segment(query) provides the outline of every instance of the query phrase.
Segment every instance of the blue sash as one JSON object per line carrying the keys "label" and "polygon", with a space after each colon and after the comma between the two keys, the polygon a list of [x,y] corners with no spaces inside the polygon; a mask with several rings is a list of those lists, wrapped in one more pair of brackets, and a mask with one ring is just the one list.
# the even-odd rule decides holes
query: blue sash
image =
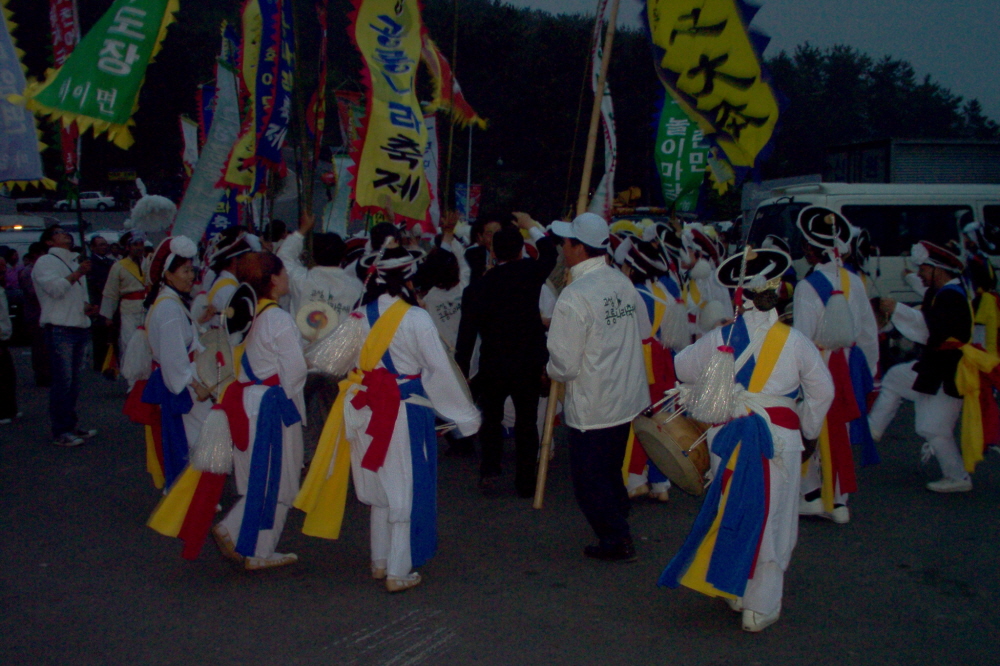
{"label": "blue sash", "polygon": [[645,284],[636,285],[636,290],[643,299],[650,324],[652,324],[654,317],[655,300],[650,288]]}
{"label": "blue sash", "polygon": [[834,290],[834,286],[827,277],[827,276],[817,270],[815,270],[804,279],[815,289],[825,307]]}
{"label": "blue sash", "polygon": [[[301,418],[293,401],[287,397],[283,387],[278,385],[267,388],[260,402],[250,467],[244,514],[236,547],[237,552],[248,557],[255,554],[259,531],[273,529],[281,477],[282,463],[282,425],[289,426],[300,422]],[[257,386],[264,382],[253,373],[245,352],[240,361],[248,380]]]}
{"label": "blue sash", "polygon": [[163,379],[161,368],[156,368],[152,373],[142,393],[142,403],[160,405],[160,411],[162,438],[163,468],[166,489],[170,488],[176,478],[182,473],[188,462],[188,444],[182,416],[192,411],[193,403],[190,393],[186,387],[178,394],[174,394],[167,388]]}
{"label": "blue sash", "polygon": [[[436,510],[437,462],[437,439],[433,410],[425,406],[404,402],[407,416],[413,480],[413,494],[410,519],[410,543],[412,566],[420,567],[435,555],[437,544]],[[427,397],[419,377],[399,383],[401,401],[415,395]],[[371,327],[379,319],[377,300],[366,305],[366,314]],[[383,366],[392,374],[399,376],[388,350],[382,357]]]}
{"label": "blue sash", "polygon": [[681,289],[677,282],[668,274],[666,275],[660,276],[659,281],[661,285],[675,300],[681,298]]}

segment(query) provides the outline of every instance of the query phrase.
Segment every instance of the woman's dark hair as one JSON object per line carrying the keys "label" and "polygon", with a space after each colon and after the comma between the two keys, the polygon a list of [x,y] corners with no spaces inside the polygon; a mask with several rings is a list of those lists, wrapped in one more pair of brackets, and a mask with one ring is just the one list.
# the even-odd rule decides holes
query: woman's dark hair
{"label": "woman's dark hair", "polygon": [[460,272],[458,260],[452,252],[445,249],[437,248],[431,252],[420,267],[415,281],[421,291],[429,291],[432,287],[447,290],[456,286],[460,280]]}
{"label": "woman's dark hair", "polygon": [[[153,281],[149,293],[144,301],[144,306],[148,311],[155,302],[161,288],[164,283],[164,276],[166,272],[174,273],[186,263],[192,263],[192,259],[175,255],[166,269],[159,275],[153,274],[153,269],[160,270],[154,261],[150,268],[150,277]],[[189,307],[193,296],[189,293],[185,293],[177,292],[185,306]]]}
{"label": "woman's dark hair", "polygon": [[235,274],[238,280],[251,286],[258,298],[270,298],[273,286],[272,277],[279,275],[284,268],[282,260],[275,255],[267,252],[252,252],[241,255],[236,258]]}
{"label": "woman's dark hair", "polygon": [[47,227],[40,235],[38,242],[48,245],[49,241],[50,241],[54,238],[55,234],[63,231],[62,227],[58,225],[52,225],[54,226]]}
{"label": "woman's dark hair", "polygon": [[[382,294],[388,294],[394,297],[398,296],[411,305],[417,305],[416,299],[408,285],[410,278],[407,277],[408,268],[403,268],[396,270],[386,271],[380,274],[381,281],[375,276],[368,280],[365,293],[362,300],[362,306],[377,300]],[[409,254],[404,247],[388,248],[383,255],[382,259],[389,259],[405,257]],[[359,272],[362,270],[359,262]]]}
{"label": "woman's dark hair", "polygon": [[757,310],[761,312],[766,312],[776,307],[779,302],[779,298],[777,290],[767,290],[755,292],[746,289],[746,293],[750,298]]}
{"label": "woman's dark hair", "polygon": [[46,254],[48,251],[48,246],[44,243],[36,241],[29,246],[28,251],[26,257],[32,257],[36,258]]}
{"label": "woman's dark hair", "polygon": [[346,252],[347,246],[343,239],[337,233],[313,233],[313,257],[317,265],[321,266],[334,267],[340,266]]}

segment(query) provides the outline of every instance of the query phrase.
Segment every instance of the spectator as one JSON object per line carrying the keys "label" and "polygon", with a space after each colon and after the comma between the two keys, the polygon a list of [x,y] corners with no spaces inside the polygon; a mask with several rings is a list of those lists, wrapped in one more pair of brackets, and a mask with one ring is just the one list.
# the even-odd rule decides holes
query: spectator
{"label": "spectator", "polygon": [[[0,287],[0,425],[9,425],[18,414],[16,395],[16,374],[11,355],[8,349],[8,341],[11,337],[13,332],[11,321],[9,314],[5,288]],[[0,256],[0,274],[4,274],[7,269],[6,260]]]}
{"label": "spectator", "polygon": [[76,406],[90,322],[89,316],[97,309],[88,303],[85,277],[91,269],[91,262],[85,259],[81,261],[70,249],[73,243],[72,237],[58,225],[43,231],[39,240],[49,247],[48,253],[38,259],[32,272],[32,278],[41,306],[40,321],[51,361],[52,381],[50,392],[50,417],[54,444],[61,446],[77,446],[97,434],[96,430],[79,430]]}
{"label": "spectator", "polygon": [[267,252],[278,253],[288,233],[286,224],[281,219],[273,219],[265,228],[261,238],[262,249]]}
{"label": "spectator", "polygon": [[[90,259],[93,267],[87,277],[87,282],[89,302],[99,306],[108,276],[115,260],[110,251],[110,244],[103,236],[95,236],[89,241]],[[95,371],[101,372],[115,337],[115,331],[110,321],[106,323],[98,318],[91,327],[91,336],[93,348],[93,367]]]}
{"label": "spectator", "polygon": [[39,242],[30,244],[28,252],[24,258],[24,264],[19,271],[18,276],[19,283],[24,299],[23,315],[25,331],[31,342],[32,369],[36,387],[49,387],[51,383],[51,374],[48,353],[45,343],[43,331],[39,323],[41,309],[31,276],[35,263],[39,257],[47,253],[47,246]]}
{"label": "spectator", "polygon": [[[482,337],[477,385],[480,391],[483,422],[480,437],[482,456],[480,472],[480,488],[487,493],[495,491],[496,478],[500,475],[503,443],[502,426],[505,399],[510,395],[515,409],[516,489],[520,497],[533,497],[535,486],[535,465],[538,448],[537,409],[544,366],[547,359],[545,333],[539,309],[540,291],[556,263],[557,252],[551,240],[545,237],[541,226],[525,213],[514,213],[518,228],[501,229],[491,240],[496,267],[467,289],[463,298],[456,361],[467,377],[476,337]],[[524,242],[520,229],[528,230],[536,242],[540,259],[522,259]]]}
{"label": "spectator", "polygon": [[470,284],[477,282],[492,265],[491,257],[492,241],[494,234],[501,229],[501,223],[483,219],[474,223],[472,227],[472,238],[475,244],[466,250],[465,258],[470,268]]}

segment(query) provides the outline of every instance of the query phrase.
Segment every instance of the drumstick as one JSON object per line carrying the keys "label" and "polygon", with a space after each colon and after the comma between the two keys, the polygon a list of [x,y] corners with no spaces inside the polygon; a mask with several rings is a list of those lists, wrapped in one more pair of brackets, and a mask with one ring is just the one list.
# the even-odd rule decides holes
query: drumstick
{"label": "drumstick", "polygon": [[561,383],[553,380],[551,382],[539,455],[539,461],[533,505],[533,509],[541,509],[543,505],[548,466],[554,427],[554,423]]}

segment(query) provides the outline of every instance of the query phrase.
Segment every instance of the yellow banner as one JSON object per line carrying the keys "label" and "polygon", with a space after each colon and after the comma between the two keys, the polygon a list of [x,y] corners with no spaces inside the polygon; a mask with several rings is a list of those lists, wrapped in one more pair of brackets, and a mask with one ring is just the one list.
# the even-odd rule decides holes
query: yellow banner
{"label": "yellow banner", "polygon": [[[232,149],[226,163],[221,184],[241,190],[251,189],[255,181],[255,167],[243,168],[243,162],[254,156],[256,149],[255,116],[256,104],[250,103],[249,111],[241,127],[241,134]],[[255,0],[249,0],[244,7],[242,18],[243,53],[240,74],[250,102],[256,99],[256,85],[263,25],[263,20],[259,3]]]}
{"label": "yellow banner", "polygon": [[421,53],[421,20],[417,0],[360,0],[354,24],[355,41],[364,59],[370,84],[368,112],[365,137],[355,180],[355,199],[358,206],[378,206],[412,219],[423,219],[430,203],[430,192],[424,175],[423,155],[428,135],[416,94],[415,77]]}
{"label": "yellow banner", "polygon": [[735,167],[752,167],[757,154],[769,141],[778,118],[779,111],[777,101],[769,84],[762,80],[760,63],[736,0],[647,0],[647,11],[653,44],[664,51],[658,65],[663,81],[671,95],[697,122],[706,135],[712,135]]}

